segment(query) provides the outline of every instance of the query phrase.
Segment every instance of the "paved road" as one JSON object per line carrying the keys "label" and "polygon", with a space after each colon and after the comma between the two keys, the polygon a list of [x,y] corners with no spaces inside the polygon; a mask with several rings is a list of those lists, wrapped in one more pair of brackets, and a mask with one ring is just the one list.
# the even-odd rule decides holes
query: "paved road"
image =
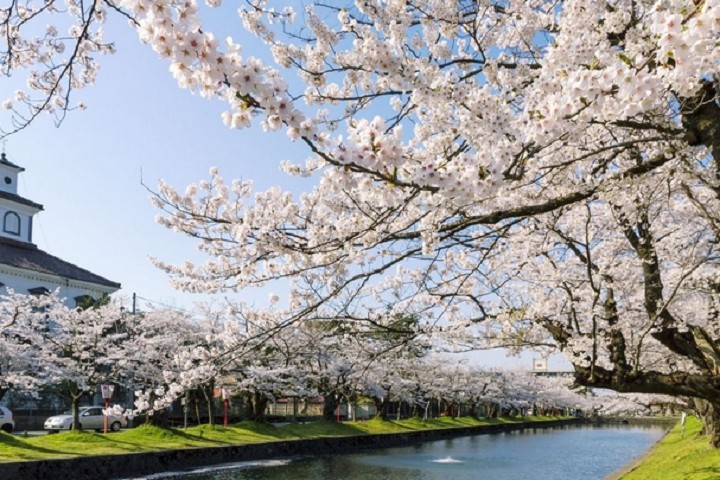
{"label": "paved road", "polygon": [[22,437],[25,436],[34,436],[47,435],[48,433],[47,431],[39,430],[28,431],[22,430],[15,430],[14,432],[13,430],[13,435]]}

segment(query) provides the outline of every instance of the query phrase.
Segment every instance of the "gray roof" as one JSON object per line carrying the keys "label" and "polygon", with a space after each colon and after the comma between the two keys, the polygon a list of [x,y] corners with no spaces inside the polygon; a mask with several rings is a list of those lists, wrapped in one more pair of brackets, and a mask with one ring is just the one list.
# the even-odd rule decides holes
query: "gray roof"
{"label": "gray roof", "polygon": [[53,275],[84,282],[92,283],[119,290],[121,284],[114,282],[38,249],[36,245],[17,241],[0,236],[0,264],[41,273]]}
{"label": "gray roof", "polygon": [[0,191],[0,199],[6,199],[21,204],[32,207],[38,210],[43,210],[43,205],[39,204],[20,196],[9,192]]}
{"label": "gray roof", "polygon": [[13,163],[8,160],[5,153],[3,152],[0,156],[0,163],[18,170],[21,172],[25,170],[25,169]]}

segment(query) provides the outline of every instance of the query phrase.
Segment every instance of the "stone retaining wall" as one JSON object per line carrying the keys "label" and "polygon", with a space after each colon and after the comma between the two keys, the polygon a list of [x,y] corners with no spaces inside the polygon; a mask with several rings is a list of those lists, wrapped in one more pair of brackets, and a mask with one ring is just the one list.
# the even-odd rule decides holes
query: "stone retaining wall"
{"label": "stone retaining wall", "polygon": [[313,439],[275,442],[234,446],[202,448],[118,455],[93,456],[56,460],[0,463],[0,480],[105,480],[134,477],[159,473],[186,470],[210,465],[314,454],[344,453],[361,449],[394,447],[461,436],[496,433],[524,429],[553,428],[583,423],[582,418],[547,422],[530,422],[410,432],[406,433]]}

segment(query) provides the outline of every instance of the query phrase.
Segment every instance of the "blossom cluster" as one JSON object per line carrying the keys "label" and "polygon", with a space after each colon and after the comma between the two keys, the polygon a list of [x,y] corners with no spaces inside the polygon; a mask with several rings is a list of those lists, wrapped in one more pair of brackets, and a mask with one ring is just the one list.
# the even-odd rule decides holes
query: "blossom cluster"
{"label": "blossom cluster", "polygon": [[[297,13],[282,2],[248,0],[240,12],[243,27],[266,44],[276,66],[246,54],[236,39],[218,40],[202,19],[205,7],[192,0],[122,0],[117,7],[129,15],[141,39],[167,60],[179,86],[228,104],[223,120],[231,128],[285,129],[289,139],[307,145],[310,159],[283,163],[285,173],[316,177],[314,188],[298,196],[277,187],[254,193],[251,182],[227,181],[213,168],[209,179],[181,191],[163,182],[154,196],[161,224],[197,239],[207,262],[172,264],[157,260],[179,289],[215,293],[287,281],[288,293],[273,298],[271,307],[246,310],[248,325],[272,324],[279,330],[326,319],[388,327],[386,321],[399,315],[417,319],[411,331],[455,346],[563,349],[586,380],[612,382],[624,373],[652,367],[666,376],[681,369],[702,375],[708,371],[692,350],[681,356],[685,333],[701,343],[712,326],[718,231],[717,127],[720,68],[720,0],[610,0],[598,2],[535,0],[523,2],[449,2],[438,0],[361,0],[340,5],[318,2]],[[19,35],[29,14],[16,9],[4,14],[4,31]],[[80,13],[75,29],[103,21]],[[22,61],[44,65],[39,53]],[[32,97],[21,92],[14,96],[34,106]],[[209,1],[208,8],[222,8],[219,1]],[[98,39],[85,48],[100,49]]]}

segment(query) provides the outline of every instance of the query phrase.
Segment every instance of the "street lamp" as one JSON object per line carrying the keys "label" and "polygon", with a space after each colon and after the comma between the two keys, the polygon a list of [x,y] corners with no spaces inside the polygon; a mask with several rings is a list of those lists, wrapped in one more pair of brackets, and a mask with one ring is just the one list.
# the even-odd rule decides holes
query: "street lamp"
{"label": "street lamp", "polygon": [[230,393],[227,388],[223,387],[221,391],[222,391],[222,397],[224,405],[224,423],[223,421],[224,428],[227,428],[228,424],[228,420],[229,400]]}
{"label": "street lamp", "polygon": [[[104,384],[100,386],[101,390],[101,394],[103,398],[104,402],[104,407],[106,411],[109,407],[109,401],[112,396],[114,389],[114,385]],[[106,412],[104,415],[104,434],[107,434],[108,428],[108,416]]]}

